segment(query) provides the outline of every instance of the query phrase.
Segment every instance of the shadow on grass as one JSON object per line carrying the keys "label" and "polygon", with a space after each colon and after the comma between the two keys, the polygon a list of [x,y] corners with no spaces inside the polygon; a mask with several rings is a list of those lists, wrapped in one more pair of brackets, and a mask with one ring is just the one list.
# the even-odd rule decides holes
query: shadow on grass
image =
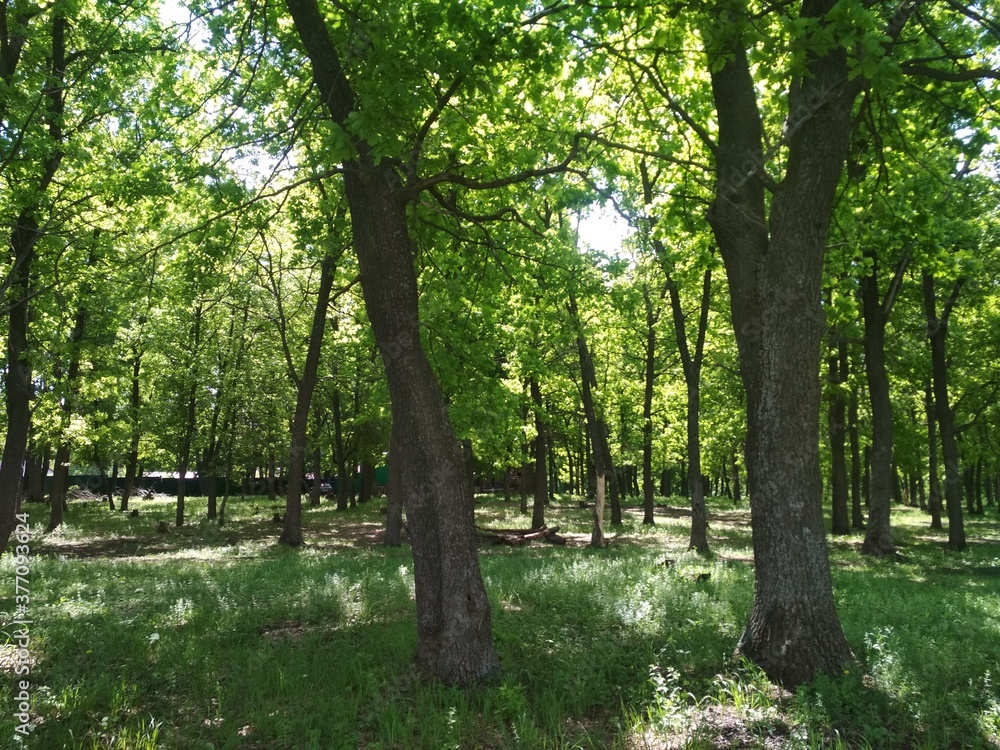
{"label": "shadow on grass", "polygon": [[[192,525],[174,533],[152,559],[157,534],[146,527],[123,542],[101,527],[108,516],[88,520],[35,561],[40,584],[35,605],[33,686],[37,747],[233,748],[784,747],[832,746],[896,748],[997,747],[989,722],[1000,701],[990,670],[1000,663],[1000,593],[992,566],[1000,548],[984,542],[955,557],[903,530],[906,562],[861,559],[848,548],[834,550],[834,582],[845,630],[864,672],[820,679],[792,695],[775,690],[754,670],[729,659],[749,612],[752,584],[747,511],[711,508],[712,545],[726,551],[709,560],[684,551],[683,527],[667,522],[645,529],[629,513],[615,545],[605,550],[543,545],[482,548],[481,565],[493,605],[494,638],[506,673],[501,683],[467,691],[420,683],[411,667],[415,644],[410,550],[378,545],[382,518],[376,506],[338,514],[331,509],[307,510],[304,525],[313,544],[301,550],[278,548],[275,527],[258,516],[252,503],[234,510],[231,529]],[[587,510],[552,507],[549,521],[583,529]],[[510,507],[479,509],[509,519]],[[0,716],[0,732],[12,731],[9,716]],[[257,556],[230,548],[256,544]],[[171,518],[167,503],[148,510]],[[123,555],[130,543],[147,551]]]}

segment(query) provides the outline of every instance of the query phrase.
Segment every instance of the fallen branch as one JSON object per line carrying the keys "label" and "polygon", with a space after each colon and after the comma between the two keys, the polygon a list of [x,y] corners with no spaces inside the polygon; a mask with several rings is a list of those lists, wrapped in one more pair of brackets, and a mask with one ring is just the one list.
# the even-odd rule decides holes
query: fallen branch
{"label": "fallen branch", "polygon": [[551,527],[544,526],[537,529],[486,529],[477,527],[481,539],[491,541],[495,544],[518,545],[523,545],[533,540],[540,539],[550,543],[564,545],[567,540],[558,534],[559,526]]}

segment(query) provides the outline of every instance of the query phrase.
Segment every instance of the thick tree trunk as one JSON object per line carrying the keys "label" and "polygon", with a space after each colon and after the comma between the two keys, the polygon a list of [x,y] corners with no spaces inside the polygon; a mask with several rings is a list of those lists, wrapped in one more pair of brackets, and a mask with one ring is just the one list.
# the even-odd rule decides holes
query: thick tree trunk
{"label": "thick tree trunk", "polygon": [[30,405],[32,390],[32,368],[27,356],[28,302],[31,296],[30,276],[34,255],[34,247],[39,235],[38,224],[29,212],[23,212],[15,223],[10,236],[10,244],[13,266],[11,281],[6,298],[8,306],[7,361],[5,386],[6,412],[6,430],[3,454],[0,464],[0,551],[5,550],[16,521],[15,517],[21,492],[24,460],[31,422]]}
{"label": "thick tree trunk", "polygon": [[931,351],[931,366],[936,419],[940,429],[941,445],[945,466],[945,501],[949,523],[949,548],[962,551],[967,545],[965,536],[962,503],[962,482],[952,409],[949,403],[946,343],[948,318],[963,284],[962,280],[957,281],[939,317],[936,310],[937,304],[934,277],[925,270],[922,280],[925,310]]}
{"label": "thick tree trunk", "polygon": [[[825,322],[820,302],[824,251],[834,195],[846,153],[853,97],[842,91],[847,78],[846,55],[839,47],[807,62],[809,74],[794,82],[789,97],[788,157],[785,178],[775,189],[767,218],[763,175],[763,130],[746,52],[729,28],[723,38],[732,40],[710,54],[711,77],[718,118],[717,187],[709,218],[726,265],[741,371],[747,395],[747,467],[756,573],[752,611],[737,648],[773,678],[791,687],[812,679],[818,671],[838,674],[851,656],[834,605],[824,530],[819,452],[820,347]],[[821,20],[834,3],[824,0],[803,5],[803,14]]]}
{"label": "thick tree trunk", "polygon": [[452,430],[442,394],[421,345],[417,312],[417,288],[404,204],[392,171],[366,160],[346,165],[346,183],[367,311],[384,361],[397,437],[393,459],[399,463],[413,553],[418,615],[418,662],[425,673],[447,683],[465,684],[492,678],[500,669],[492,643],[490,608],[478,564],[472,498],[465,477],[465,466],[460,445]]}
{"label": "thick tree trunk", "polygon": [[[367,313],[382,357],[390,394],[393,423],[391,460],[405,498],[413,558],[417,612],[418,664],[423,674],[449,684],[468,684],[494,678],[501,670],[492,639],[490,608],[478,562],[472,496],[465,478],[465,464],[460,446],[449,419],[444,398],[421,343],[418,314],[418,295],[412,243],[408,230],[407,203],[412,196],[405,193],[390,162],[376,163],[364,142],[355,141],[357,158],[344,164],[344,179]],[[287,0],[296,28],[312,63],[315,81],[334,122],[348,130],[348,117],[355,109],[355,95],[344,73],[316,0]]]}
{"label": "thick tree trunk", "polygon": [[871,274],[860,279],[864,330],[865,371],[867,379],[872,419],[871,467],[869,498],[869,515],[865,539],[862,548],[862,553],[877,556],[888,555],[894,552],[890,523],[890,505],[893,482],[892,466],[893,430],[889,382],[885,362],[884,344],[886,316],[879,293],[877,259],[874,254],[867,254],[873,263]]}
{"label": "thick tree trunk", "polygon": [[319,285],[309,337],[306,358],[301,376],[297,380],[296,408],[294,412],[290,440],[289,465],[284,522],[279,543],[291,546],[299,546],[303,544],[301,521],[302,482],[305,470],[305,453],[309,411],[318,376],[319,363],[325,329],[326,317],[335,271],[335,258],[328,252],[322,260]]}
{"label": "thick tree trunk", "polygon": [[[31,278],[35,246],[42,234],[35,213],[40,205],[25,206],[18,214],[11,228],[8,246],[12,263],[6,297],[8,313],[6,377],[5,381],[6,425],[3,454],[0,460],[0,552],[5,551],[15,524],[23,487],[24,461],[31,424],[32,368],[28,358],[29,301],[31,297]],[[39,196],[43,196],[54,179],[62,160],[63,124],[65,97],[66,36],[69,23],[65,15],[68,6],[56,5],[52,12],[52,38],[49,76],[42,91],[47,101],[45,118],[52,149],[43,166],[42,175],[36,188]],[[12,80],[19,61],[19,51],[10,50],[4,61],[7,84]]]}
{"label": "thick tree trunk", "polygon": [[828,428],[831,452],[831,486],[832,510],[831,529],[834,534],[850,534],[850,526],[848,514],[848,496],[845,442],[846,434],[845,403],[840,390],[841,385],[846,381],[847,349],[846,342],[841,338],[837,344],[837,352],[828,358],[829,378],[831,387],[828,414]]}

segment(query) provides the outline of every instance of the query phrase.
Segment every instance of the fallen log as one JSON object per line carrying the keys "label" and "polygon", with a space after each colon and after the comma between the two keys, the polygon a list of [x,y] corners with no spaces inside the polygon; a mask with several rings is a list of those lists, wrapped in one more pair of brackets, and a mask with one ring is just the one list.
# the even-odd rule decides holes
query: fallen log
{"label": "fallen log", "polygon": [[558,534],[559,526],[552,527],[544,526],[537,529],[487,529],[476,527],[481,539],[491,541],[495,544],[516,545],[522,545],[534,540],[540,539],[550,543],[564,545],[567,540]]}

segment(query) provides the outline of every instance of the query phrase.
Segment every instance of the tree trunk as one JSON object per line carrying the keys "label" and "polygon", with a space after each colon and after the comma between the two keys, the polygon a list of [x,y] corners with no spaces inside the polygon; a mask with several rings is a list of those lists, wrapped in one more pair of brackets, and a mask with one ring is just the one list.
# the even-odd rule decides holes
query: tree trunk
{"label": "tree trunk", "polygon": [[27,473],[26,482],[26,501],[31,502],[45,502],[45,482],[48,472],[50,460],[49,448],[47,446],[41,456],[35,454],[39,447],[36,445],[27,451],[26,469]]}
{"label": "tree trunk", "polygon": [[545,525],[544,513],[547,500],[546,463],[546,429],[542,414],[542,402],[540,390],[537,380],[532,376],[529,385],[531,398],[535,406],[535,417],[536,437],[534,441],[534,466],[535,470],[534,481],[534,491],[531,528],[539,529]]}
{"label": "tree trunk", "polygon": [[142,353],[137,347],[133,350],[132,373],[129,404],[129,418],[132,426],[129,445],[129,449],[126,461],[126,471],[120,510],[127,511],[130,498],[135,488],[139,446],[141,431],[140,411],[141,405],[140,377]]}
{"label": "tree trunk", "polygon": [[394,422],[390,434],[390,449],[388,459],[387,513],[386,536],[386,545],[392,547],[402,546],[403,509],[404,511],[405,494],[402,477],[399,468],[402,464],[394,458],[402,450],[397,448],[398,434]]}
{"label": "tree trunk", "polygon": [[731,462],[732,488],[733,494],[733,502],[734,506],[739,506],[742,501],[742,491],[740,477],[740,470],[738,458],[738,451],[735,446],[732,451]]}
{"label": "tree trunk", "polygon": [[959,551],[966,547],[962,506],[962,481],[955,433],[953,412],[949,403],[946,343],[948,319],[963,284],[963,279],[956,282],[939,318],[936,309],[937,304],[934,277],[925,270],[922,278],[924,302],[931,352],[931,364],[935,413],[940,432],[942,452],[945,465],[945,501],[949,523],[949,547]]}
{"label": "tree trunk", "polygon": [[313,477],[309,495],[310,503],[310,507],[316,507],[320,505],[321,499],[322,469],[322,453],[318,446],[313,448],[312,457],[312,473]]}
{"label": "tree trunk", "polygon": [[[699,317],[694,352],[689,351],[685,317],[676,285],[668,273],[667,281],[678,348],[681,357],[687,390],[687,442],[688,486],[692,512],[689,548],[704,554],[710,552],[707,537],[707,514],[705,502],[705,482],[702,475],[700,448],[700,379],[711,294],[711,268],[707,268],[704,273]],[[662,243],[656,240],[657,251],[663,253]]]}
{"label": "tree trunk", "polygon": [[69,454],[69,445],[61,440],[56,452],[54,469],[49,501],[50,507],[50,516],[46,531],[51,532],[60,526],[63,522],[66,503],[68,484]]}
{"label": "tree trunk", "polygon": [[848,497],[845,440],[846,435],[845,404],[840,389],[846,378],[847,343],[840,337],[837,344],[837,352],[829,357],[828,362],[830,388],[830,399],[828,411],[828,428],[831,452],[831,486],[832,510],[831,529],[834,534],[850,534],[850,527],[848,515]]}
{"label": "tree trunk", "polygon": [[586,418],[592,449],[596,481],[591,546],[599,548],[606,546],[607,542],[604,530],[604,513],[606,489],[609,483],[617,485],[614,468],[609,449],[606,424],[595,401],[593,390],[597,384],[593,360],[589,351],[578,312],[575,296],[571,291],[568,307],[571,319],[576,330],[577,345],[581,371],[582,393]]}
{"label": "tree trunk", "polygon": [[[28,358],[29,301],[32,293],[31,277],[35,245],[42,235],[35,213],[41,205],[35,204],[20,211],[11,228],[8,246],[12,263],[6,297],[8,313],[6,377],[5,381],[6,425],[3,454],[0,460],[0,552],[6,550],[10,535],[14,529],[23,487],[24,461],[31,423],[32,368]],[[39,197],[45,194],[59,168],[63,155],[63,120],[65,96],[66,34],[69,25],[62,5],[55,5],[52,14],[52,39],[49,78],[42,91],[47,101],[45,119],[53,149],[44,163],[43,173],[36,188]],[[8,74],[13,77],[19,54],[4,55]]]}
{"label": "tree trunk", "polygon": [[297,380],[296,405],[293,418],[290,440],[289,464],[284,521],[279,543],[291,546],[299,546],[304,543],[301,528],[301,512],[302,482],[305,470],[305,454],[309,411],[318,376],[319,363],[325,329],[326,315],[336,268],[334,256],[328,250],[321,262],[320,280],[309,337],[306,358],[301,376]]}
{"label": "tree trunk", "polygon": [[872,419],[871,468],[869,498],[869,515],[865,539],[861,549],[864,554],[879,556],[892,554],[894,550],[890,522],[890,506],[893,483],[892,463],[893,429],[889,383],[885,362],[884,344],[886,315],[881,301],[878,282],[878,263],[874,253],[865,253],[872,261],[872,272],[860,280],[864,329],[865,370],[867,379]]}
{"label": "tree trunk", "polygon": [[654,515],[655,505],[652,466],[652,439],[653,435],[652,414],[652,403],[656,378],[655,365],[656,331],[657,316],[650,297],[648,286],[643,286],[643,293],[646,321],[645,371],[643,405],[643,438],[642,461],[643,525],[651,525],[655,523]]}
{"label": "tree trunk", "polygon": [[[47,531],[51,532],[62,524],[68,486],[68,475],[70,456],[70,447],[67,434],[76,404],[79,387],[79,380],[81,365],[81,345],[84,338],[88,313],[85,302],[89,297],[89,290],[85,289],[81,291],[82,299],[74,318],[74,324],[69,343],[69,353],[70,361],[64,385],[65,390],[60,405],[60,422],[55,472],[52,492],[50,496],[50,518]],[[94,254],[92,249],[87,265],[92,265],[94,261]]]}
{"label": "tree trunk", "polygon": [[196,425],[196,413],[198,384],[196,376],[196,362],[200,346],[202,314],[202,307],[199,302],[195,310],[192,326],[190,361],[188,376],[192,381],[187,393],[182,439],[178,455],[178,481],[175,526],[180,527],[184,526],[185,514],[186,479],[190,461],[191,451]]}
{"label": "tree trunk", "polygon": [[374,495],[376,480],[376,466],[368,461],[362,461],[360,468],[361,484],[359,502],[364,503],[369,502]]}
{"label": "tree trunk", "polygon": [[338,511],[346,511],[348,507],[348,483],[352,478],[348,478],[348,472],[341,414],[339,389],[334,385],[333,396],[333,415],[335,431],[335,449],[337,468],[337,503],[336,507]]}
{"label": "tree trunk", "polygon": [[[726,43],[709,54],[713,92],[718,116],[717,186],[709,218],[727,269],[734,327],[747,399],[747,467],[756,574],[752,610],[737,650],[759,665],[770,678],[794,687],[813,678],[818,671],[839,674],[851,655],[835,609],[825,540],[819,455],[820,345],[825,324],[820,303],[824,253],[832,205],[847,149],[852,97],[842,90],[848,77],[845,52],[836,46],[821,56],[807,58],[808,74],[795,81],[789,95],[789,135],[785,179],[775,188],[767,217],[763,163],[763,129],[746,51],[729,27],[721,34]],[[803,5],[803,13],[822,25],[833,0],[821,0]]]}
{"label": "tree trunk", "polygon": [[859,433],[858,396],[856,387],[852,387],[850,396],[848,422],[849,440],[851,456],[850,482],[851,488],[851,526],[853,530],[863,530],[865,526],[862,508],[862,491],[861,486],[862,464]]}
{"label": "tree trunk", "polygon": [[[418,664],[424,674],[448,684],[470,684],[495,677],[501,669],[493,644],[489,602],[478,565],[473,500],[466,481],[462,451],[449,419],[444,398],[422,345],[419,328],[417,283],[407,213],[408,196],[389,161],[376,162],[365,142],[354,139],[356,158],[344,164],[344,180],[367,314],[383,360],[390,396],[393,422],[392,457],[405,498],[413,558],[417,610]],[[334,122],[349,132],[348,118],[355,110],[355,95],[343,71],[316,0],[287,0],[296,28],[312,63],[315,82]]]}

